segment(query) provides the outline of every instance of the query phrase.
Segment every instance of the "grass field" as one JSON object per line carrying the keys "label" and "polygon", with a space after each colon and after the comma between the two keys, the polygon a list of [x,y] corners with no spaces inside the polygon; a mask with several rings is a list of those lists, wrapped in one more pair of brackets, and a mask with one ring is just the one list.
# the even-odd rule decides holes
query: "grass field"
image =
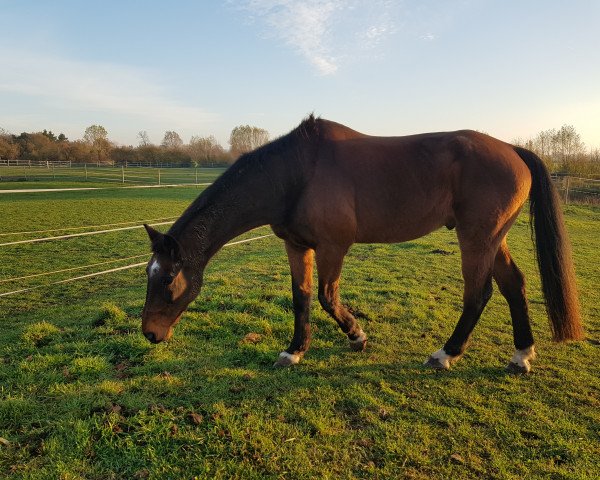
{"label": "grass field", "polygon": [[184,184],[205,183],[210,181],[223,172],[225,168],[159,168],[137,167],[126,168],[105,166],[98,167],[91,165],[87,167],[80,166],[48,168],[42,167],[0,167],[0,189],[13,189],[91,187],[124,186],[168,184]]}
{"label": "grass field", "polygon": [[[441,230],[420,240],[398,245],[355,245],[347,257],[342,279],[342,297],[356,312],[370,339],[365,353],[351,353],[344,336],[315,302],[313,306],[313,344],[301,365],[287,370],[271,366],[291,337],[293,323],[289,273],[283,245],[274,237],[225,248],[208,264],[203,291],[182,320],[169,344],[150,345],[141,335],[139,316],[145,296],[145,272],[139,268],[0,298],[0,466],[0,477],[56,479],[277,478],[407,478],[422,479],[511,478],[596,479],[600,471],[600,295],[599,290],[600,208],[568,206],[565,214],[573,245],[587,340],[567,345],[552,344],[543,305],[526,215],[522,215],[508,235],[513,256],[526,275],[539,356],[529,376],[510,376],[503,371],[513,352],[508,308],[497,290],[485,311],[465,357],[447,373],[425,369],[421,363],[448,338],[460,313],[462,285],[455,232]],[[128,189],[0,195],[3,233],[138,221],[177,217],[203,187]],[[4,279],[108,261],[148,252],[148,241],[142,228],[63,240],[0,247],[0,293],[128,264],[133,260],[14,282]],[[0,236],[0,243],[49,235],[49,233]],[[243,238],[270,233],[262,227]]]}

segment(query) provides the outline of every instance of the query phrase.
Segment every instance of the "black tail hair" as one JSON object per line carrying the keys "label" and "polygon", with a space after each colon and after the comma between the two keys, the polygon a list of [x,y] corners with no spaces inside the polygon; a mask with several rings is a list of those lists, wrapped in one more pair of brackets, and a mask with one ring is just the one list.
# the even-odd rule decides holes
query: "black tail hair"
{"label": "black tail hair", "polygon": [[578,340],[583,338],[583,330],[580,317],[579,304],[570,246],[562,214],[561,203],[548,171],[542,160],[535,153],[520,147],[514,147],[516,153],[520,156],[531,172],[532,180],[530,195],[530,214],[532,225],[532,238],[535,231],[536,256],[540,273],[543,293],[546,301],[546,308],[550,321],[553,339],[557,341]]}

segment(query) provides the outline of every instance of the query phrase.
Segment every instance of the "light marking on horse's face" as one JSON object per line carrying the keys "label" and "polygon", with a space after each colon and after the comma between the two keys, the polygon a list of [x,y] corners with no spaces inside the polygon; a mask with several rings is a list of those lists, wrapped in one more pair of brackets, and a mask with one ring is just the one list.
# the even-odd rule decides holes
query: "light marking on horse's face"
{"label": "light marking on horse's face", "polygon": [[153,259],[149,266],[148,274],[150,278],[157,274],[161,267],[157,259]]}

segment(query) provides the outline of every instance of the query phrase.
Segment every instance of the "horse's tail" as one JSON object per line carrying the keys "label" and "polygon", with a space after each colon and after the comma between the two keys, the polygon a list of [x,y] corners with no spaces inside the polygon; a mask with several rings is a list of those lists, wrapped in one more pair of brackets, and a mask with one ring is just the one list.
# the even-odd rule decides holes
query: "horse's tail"
{"label": "horse's tail", "polygon": [[578,298],[570,246],[565,227],[559,198],[548,171],[542,160],[532,152],[524,148],[514,147],[516,152],[528,167],[532,176],[532,183],[530,193],[530,217],[532,225],[532,238],[535,231],[535,242],[543,292],[546,302],[546,309],[551,322],[551,329],[554,341],[578,340],[584,338],[580,315]]}

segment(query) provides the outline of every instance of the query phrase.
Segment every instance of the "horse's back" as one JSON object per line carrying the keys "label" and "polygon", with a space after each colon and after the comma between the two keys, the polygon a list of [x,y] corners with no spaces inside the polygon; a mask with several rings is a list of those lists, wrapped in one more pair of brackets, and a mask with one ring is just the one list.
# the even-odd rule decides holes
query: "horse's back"
{"label": "horse's back", "polygon": [[305,224],[316,225],[321,234],[333,238],[343,238],[347,242],[400,242],[420,237],[444,225],[448,226],[465,221],[477,221],[477,217],[487,218],[501,210],[513,213],[520,208],[529,193],[530,180],[529,171],[510,145],[483,134],[469,130],[424,134],[401,137],[383,137],[367,136],[349,129],[340,129],[335,123],[325,135],[312,179],[309,183],[301,200]]}

